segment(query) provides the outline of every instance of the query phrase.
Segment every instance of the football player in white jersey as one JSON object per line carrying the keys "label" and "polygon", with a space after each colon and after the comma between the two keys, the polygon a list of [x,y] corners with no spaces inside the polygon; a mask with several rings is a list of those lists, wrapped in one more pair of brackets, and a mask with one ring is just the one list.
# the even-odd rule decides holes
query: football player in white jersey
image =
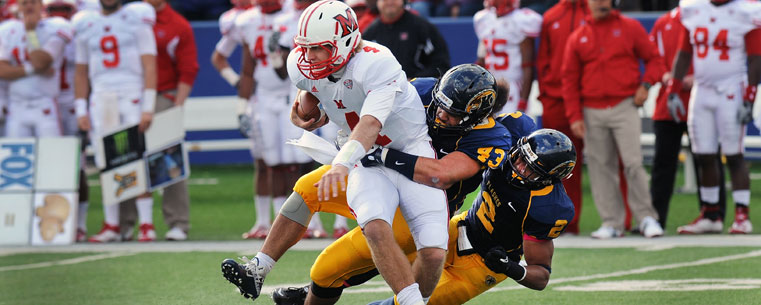
{"label": "football player in white jersey", "polygon": [[[398,62],[387,48],[375,43],[362,41],[354,11],[342,2],[326,0],[313,3],[302,13],[295,42],[297,46],[289,55],[287,63],[288,73],[294,85],[318,98],[325,114],[319,119],[303,120],[297,116],[298,102],[292,107],[292,121],[298,126],[310,131],[326,123],[328,118],[350,136],[333,161],[331,169],[323,175],[317,186],[318,196],[326,199],[337,196],[339,187],[347,192],[347,200],[365,234],[378,270],[394,292],[400,304],[424,304],[424,299],[430,296],[440,276],[447,246],[446,224],[448,216],[445,193],[440,190],[404,179],[398,172],[384,168],[363,168],[358,161],[373,147],[389,147],[432,158],[436,155],[430,144],[424,110],[415,89],[408,81]],[[409,224],[418,252],[413,269],[405,261],[405,257],[394,240],[391,225],[397,207],[401,208],[402,213]]]}
{"label": "football player in white jersey", "polygon": [[58,107],[55,99],[59,92],[60,66],[63,55],[64,46],[70,41],[73,34],[70,24],[61,17],[43,18],[43,6],[41,0],[23,0],[18,2],[20,11],[24,17],[19,20],[10,20],[4,23],[0,29],[1,48],[0,53],[0,77],[10,81],[8,89],[9,99],[8,110],[9,114],[6,123],[6,137],[49,137],[62,135]]}
{"label": "football player in white jersey", "polygon": [[[58,112],[61,119],[62,130],[63,136],[79,136],[79,129],[75,110],[73,81],[75,72],[75,47],[73,41],[69,41],[64,48],[63,60],[60,69],[60,93],[56,98],[59,107]],[[89,188],[87,184],[87,177],[84,172],[85,154],[83,153],[80,161],[79,188],[79,202],[78,209],[76,241],[83,242],[87,240],[86,218],[89,205]],[[77,11],[79,7],[84,7],[73,0],[43,0],[43,5],[48,16],[61,17],[69,21]]]}
{"label": "football player in white jersey", "polygon": [[518,9],[520,0],[487,0],[487,7],[474,15],[473,19],[476,34],[479,40],[478,64],[483,66],[497,78],[507,80],[510,86],[508,101],[499,113],[511,113],[516,111],[526,111],[528,99],[532,85],[535,48],[535,39],[540,33],[542,21],[542,16],[528,8]]}
{"label": "football player in white jersey", "polygon": [[707,203],[702,209],[700,216],[692,223],[678,228],[680,234],[720,233],[724,226],[718,215],[720,158],[718,146],[726,157],[732,183],[732,193],[736,208],[735,220],[728,232],[735,234],[752,233],[752,226],[749,219],[750,187],[749,173],[743,157],[744,145],[743,138],[746,132],[746,125],[752,121],[752,104],[755,99],[757,85],[761,79],[761,3],[756,1],[736,0],[685,0],[680,2],[681,21],[686,29],[681,49],[674,63],[672,80],[668,82],[669,103],[681,103],[678,93],[691,61],[694,69],[694,85],[692,89],[687,122],[693,151],[698,161],[702,175],[699,182],[701,199]]}
{"label": "football player in white jersey", "polygon": [[[273,29],[277,33],[273,39],[273,43],[276,37],[278,46],[269,46],[274,49],[270,54],[270,62],[274,65],[285,62],[290,51],[295,46],[294,41],[298,28],[298,21],[302,11],[317,0],[294,0],[292,3],[292,9],[285,12],[275,19]],[[311,219],[303,238],[315,238],[326,234],[319,216]],[[321,137],[332,143],[336,141],[339,128],[335,123],[330,122],[316,130]],[[349,232],[346,217],[336,214],[333,226],[333,238],[339,238]],[[283,79],[288,77],[287,70],[284,64],[280,64],[281,68],[275,70]],[[295,96],[299,90],[291,83],[291,96]]]}
{"label": "football player in white jersey", "polygon": [[[231,68],[228,59],[234,51],[242,42],[240,32],[235,26],[237,18],[242,14],[253,7],[253,0],[230,0],[234,7],[222,14],[219,19],[219,28],[222,36],[216,45],[210,61],[222,78],[230,84],[230,86],[237,88],[240,80],[240,75]],[[249,96],[239,96],[236,106],[236,110],[239,122],[239,129],[244,136],[248,137],[250,132],[250,119],[246,113]]]}
{"label": "football player in white jersey", "polygon": [[[276,48],[273,27],[275,19],[283,15],[281,0],[257,0],[255,8],[242,13],[236,20],[235,26],[238,30],[245,50],[241,67],[241,80],[238,87],[240,96],[250,96],[247,113],[251,120],[252,155],[255,156],[257,173],[255,202],[257,219],[250,231],[243,234],[244,238],[265,238],[270,228],[270,199],[276,212],[280,210],[295,183],[300,176],[311,170],[311,158],[294,146],[286,144],[287,139],[298,138],[301,134],[301,129],[290,123],[290,102],[294,97],[291,93],[291,83],[288,78],[278,74],[274,69],[283,67],[283,59],[270,56]],[[327,235],[321,227],[316,237],[323,237]],[[281,60],[273,63],[269,58]]]}
{"label": "football player in white jersey", "polygon": [[[146,132],[152,121],[156,98],[156,45],[152,27],[155,21],[155,11],[149,4],[137,2],[122,6],[120,0],[101,0],[101,12],[87,11],[78,12],[73,19],[75,31],[76,57],[75,85],[76,111],[80,129],[90,132],[91,139],[98,139],[102,136],[123,126],[137,124],[140,132]],[[96,235],[90,237],[90,242],[103,242],[118,241],[122,238],[119,233],[119,206],[115,204],[104,207],[105,220],[102,230]],[[155,239],[155,232],[152,222],[152,208],[153,202],[150,194],[144,194],[138,198],[136,202],[140,223],[139,241],[151,241]],[[96,163],[101,169],[105,164],[105,160],[96,157]],[[93,145],[99,145],[102,141],[92,140]]]}

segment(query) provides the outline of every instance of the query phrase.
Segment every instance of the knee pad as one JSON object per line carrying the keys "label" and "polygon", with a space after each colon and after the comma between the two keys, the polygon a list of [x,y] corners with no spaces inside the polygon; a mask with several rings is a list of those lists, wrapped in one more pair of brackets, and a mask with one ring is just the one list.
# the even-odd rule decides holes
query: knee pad
{"label": "knee pad", "polygon": [[307,227],[310,221],[313,214],[299,193],[293,191],[290,196],[287,198],[280,211],[280,214],[306,227]]}
{"label": "knee pad", "polygon": [[322,287],[313,282],[312,282],[310,286],[310,291],[316,296],[320,298],[330,299],[340,297],[344,288],[345,287],[330,288],[332,287]]}

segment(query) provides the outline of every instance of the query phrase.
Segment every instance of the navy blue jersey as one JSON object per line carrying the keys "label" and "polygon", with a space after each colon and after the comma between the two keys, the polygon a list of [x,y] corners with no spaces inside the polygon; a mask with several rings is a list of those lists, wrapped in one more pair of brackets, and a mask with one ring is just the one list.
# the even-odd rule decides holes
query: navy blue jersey
{"label": "navy blue jersey", "polygon": [[[431,135],[434,147],[439,159],[450,153],[456,151],[464,153],[481,165],[482,170],[489,168],[500,168],[507,159],[507,153],[511,146],[512,140],[508,131],[502,124],[497,124],[495,119],[489,118],[463,135],[456,133],[440,133]],[[481,171],[474,176],[454,184],[447,191],[450,212],[451,216],[462,204],[466,196],[477,188],[481,182],[482,178]],[[415,87],[425,107],[429,106],[432,100],[432,92],[436,82],[436,78],[417,78],[410,81]]]}
{"label": "navy blue jersey", "polygon": [[[521,254],[524,235],[541,240],[553,239],[559,236],[574,216],[574,207],[561,182],[538,190],[525,190],[514,187],[507,182],[507,177],[513,172],[508,163],[503,168],[489,169],[485,172],[481,186],[481,193],[470,209],[465,219],[467,235],[476,252],[483,255],[495,246],[501,246],[507,250],[512,259],[518,259]],[[520,137],[528,135],[536,129],[532,119],[520,113],[513,113],[498,117],[498,121],[506,126],[511,133],[511,138],[517,141]]]}

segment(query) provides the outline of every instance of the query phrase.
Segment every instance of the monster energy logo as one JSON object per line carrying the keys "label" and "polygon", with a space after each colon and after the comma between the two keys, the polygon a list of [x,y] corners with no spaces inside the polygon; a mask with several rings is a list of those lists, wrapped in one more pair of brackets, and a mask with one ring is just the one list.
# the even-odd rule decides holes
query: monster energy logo
{"label": "monster energy logo", "polygon": [[113,135],[113,137],[115,149],[116,154],[119,155],[125,154],[129,148],[129,140],[128,133],[126,130],[117,133]]}

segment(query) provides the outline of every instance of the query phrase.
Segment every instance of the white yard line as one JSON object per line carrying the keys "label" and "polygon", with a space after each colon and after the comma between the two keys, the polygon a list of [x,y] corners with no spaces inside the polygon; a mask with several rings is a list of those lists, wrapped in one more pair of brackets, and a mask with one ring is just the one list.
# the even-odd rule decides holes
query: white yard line
{"label": "white yard line", "polygon": [[0,267],[0,272],[22,270],[41,268],[56,266],[76,264],[80,263],[113,258],[135,255],[137,253],[121,252],[112,252],[114,253],[109,253],[86,256],[56,261],[45,262],[21,265],[9,266]]}

